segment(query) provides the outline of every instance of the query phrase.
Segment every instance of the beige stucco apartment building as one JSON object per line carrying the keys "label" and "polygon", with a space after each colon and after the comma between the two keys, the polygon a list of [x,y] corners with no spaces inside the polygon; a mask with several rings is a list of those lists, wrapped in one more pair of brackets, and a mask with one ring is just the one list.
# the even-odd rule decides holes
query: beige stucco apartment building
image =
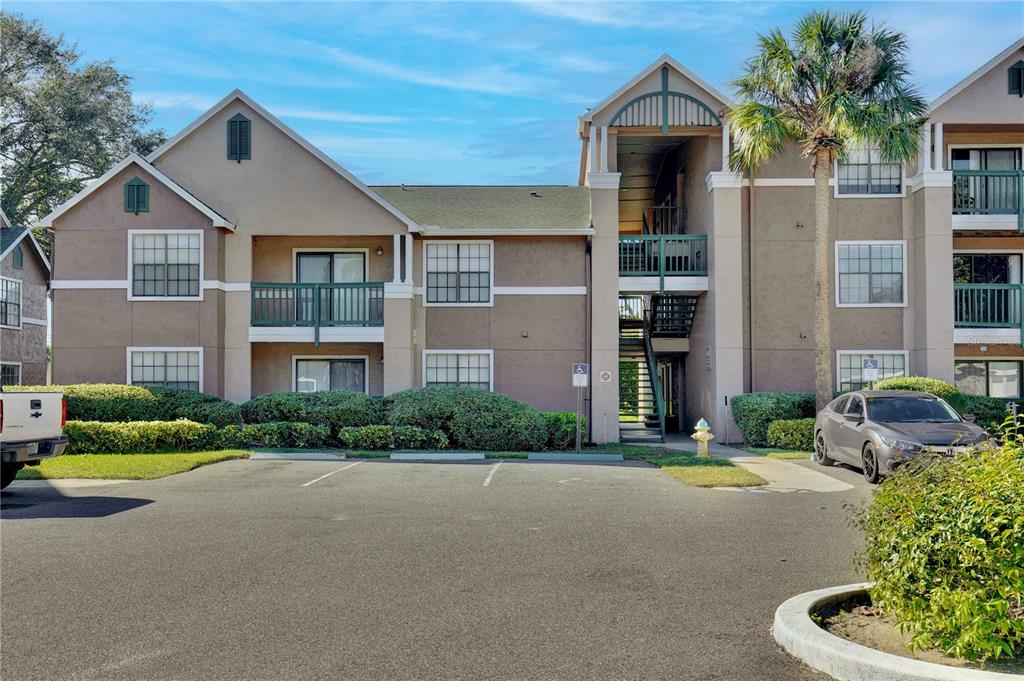
{"label": "beige stucco apartment building", "polygon": [[[706,418],[722,439],[734,438],[728,399],[751,390],[807,390],[813,387],[813,187],[807,162],[791,149],[746,178],[728,168],[727,97],[666,55],[579,117],[579,186],[366,186],[244,94],[235,91],[145,159],[132,155],[41,222],[54,231],[54,382],[106,381],[185,386],[241,401],[272,390],[351,389],[379,395],[423,385],[463,385],[503,392],[546,410],[572,410],[577,402],[569,371],[573,361],[591,365],[586,399],[591,439],[647,438]],[[932,103],[916,163],[884,165],[867,148],[833,169],[835,388],[859,387],[863,358],[877,358],[881,375],[926,374],[957,382],[963,390],[1016,398],[1021,391],[1021,291],[1024,101],[1014,87],[1024,66],[1022,39]]]}
{"label": "beige stucco apartment building", "polygon": [[48,260],[28,228],[12,224],[5,213],[0,208],[0,386],[26,384],[45,384],[47,380],[47,340],[48,310],[47,306],[50,269]]}

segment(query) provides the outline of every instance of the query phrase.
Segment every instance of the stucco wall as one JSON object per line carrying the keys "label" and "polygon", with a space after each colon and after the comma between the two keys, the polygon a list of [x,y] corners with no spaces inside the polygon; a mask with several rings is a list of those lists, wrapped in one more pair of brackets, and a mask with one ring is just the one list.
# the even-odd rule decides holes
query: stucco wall
{"label": "stucco wall", "polygon": [[[393,238],[388,236],[303,237],[295,236],[260,236],[253,239],[253,280],[264,282],[294,282],[295,249],[322,249],[326,251],[341,249],[365,250],[367,268],[366,281],[391,281],[393,277]],[[383,248],[383,254],[379,256],[375,252],[378,247]]]}
{"label": "stucco wall", "polygon": [[33,323],[27,319],[46,321],[47,277],[45,269],[35,253],[35,247],[26,239],[20,243],[23,254],[23,268],[15,268],[13,264],[13,250],[0,263],[0,275],[20,281],[22,302],[21,313],[22,320],[21,329],[6,328],[0,329],[0,362],[21,362],[21,382],[25,385],[46,384],[47,354],[47,325]]}
{"label": "stucco wall", "polygon": [[1024,108],[1020,96],[1008,94],[1008,67],[1024,57],[1024,50],[1018,50],[1000,62],[954,97],[937,108],[931,115],[931,120],[946,123],[984,123],[1007,122],[1024,123]]}
{"label": "stucco wall", "polygon": [[294,390],[293,382],[293,356],[368,356],[369,394],[377,396],[382,394],[383,384],[382,345],[378,343],[322,343],[319,348],[307,343],[253,343],[251,347],[252,357],[252,392],[254,396],[270,392]]}

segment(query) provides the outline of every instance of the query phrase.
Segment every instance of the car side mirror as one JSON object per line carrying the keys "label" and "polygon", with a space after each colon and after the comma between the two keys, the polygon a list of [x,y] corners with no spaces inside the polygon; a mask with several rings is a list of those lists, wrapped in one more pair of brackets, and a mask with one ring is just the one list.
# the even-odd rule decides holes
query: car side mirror
{"label": "car side mirror", "polygon": [[973,414],[968,413],[963,415],[963,420],[966,422],[970,423],[974,423],[976,420],[976,416]]}
{"label": "car side mirror", "polygon": [[852,414],[845,414],[845,419],[849,422],[853,422],[859,424],[864,421],[862,415]]}

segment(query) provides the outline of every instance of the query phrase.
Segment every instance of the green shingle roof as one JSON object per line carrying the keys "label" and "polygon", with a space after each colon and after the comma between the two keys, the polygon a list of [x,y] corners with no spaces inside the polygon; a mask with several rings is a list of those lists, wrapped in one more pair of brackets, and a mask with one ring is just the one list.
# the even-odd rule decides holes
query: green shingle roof
{"label": "green shingle roof", "polygon": [[511,231],[536,230],[581,230],[591,227],[589,188],[573,186],[480,186],[406,185],[402,186],[375,186],[370,188],[425,229],[436,227],[448,229]]}

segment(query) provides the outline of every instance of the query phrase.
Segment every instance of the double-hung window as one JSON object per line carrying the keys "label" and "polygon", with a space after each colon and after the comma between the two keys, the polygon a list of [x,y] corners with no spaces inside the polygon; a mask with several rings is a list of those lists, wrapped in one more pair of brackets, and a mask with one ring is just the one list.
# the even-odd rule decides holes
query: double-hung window
{"label": "double-hung window", "polygon": [[6,327],[21,328],[22,297],[21,282],[15,279],[0,278],[0,326]]}
{"label": "double-hung window", "polygon": [[427,350],[424,354],[424,387],[437,387],[441,386],[474,388],[486,390],[492,390],[492,373],[493,353],[489,351],[435,351]]}
{"label": "double-hung window", "polygon": [[838,161],[837,166],[836,181],[837,195],[902,195],[902,164],[883,162],[880,152],[877,148],[855,148],[849,151],[845,159]]}
{"label": "double-hung window", "polygon": [[5,386],[20,385],[21,381],[21,365],[16,363],[0,363],[0,386]]}
{"label": "double-hung window", "polygon": [[175,232],[169,231],[130,231],[131,265],[131,290],[133,298],[200,298],[201,288],[202,231]]}
{"label": "double-hung window", "polygon": [[839,240],[836,244],[836,302],[838,306],[902,306],[906,304],[906,281],[905,276],[906,262],[905,241],[844,242]]}
{"label": "double-hung window", "polygon": [[198,391],[202,391],[202,352],[200,348],[129,348],[129,384],[147,387],[170,387]]}
{"label": "double-hung window", "polygon": [[468,241],[464,242],[427,242],[425,246],[425,265],[426,279],[425,302],[429,305],[490,305],[492,298],[492,243],[488,241]]}
{"label": "double-hung window", "polygon": [[878,370],[877,380],[898,376],[906,375],[907,354],[903,352],[874,352],[852,351],[838,351],[837,356],[837,365],[838,391],[845,391],[858,390],[868,387],[863,378],[863,359],[878,359]]}

